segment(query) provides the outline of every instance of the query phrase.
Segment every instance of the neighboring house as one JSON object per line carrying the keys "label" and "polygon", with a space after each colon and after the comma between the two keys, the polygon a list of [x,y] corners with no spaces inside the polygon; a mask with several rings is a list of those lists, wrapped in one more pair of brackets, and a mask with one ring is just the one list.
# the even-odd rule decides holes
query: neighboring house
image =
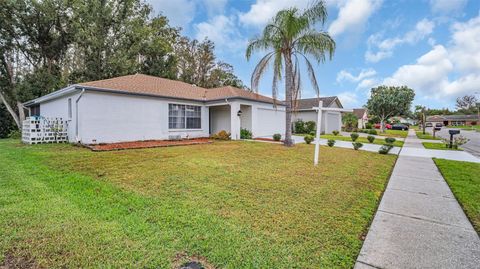
{"label": "neighboring house", "polygon": [[271,98],[229,86],[212,89],[207,89],[182,82],[151,76],[137,74],[108,79],[76,84],[25,103],[32,116],[58,117],[68,121],[68,138],[70,142],[77,142],[88,144],[164,139],[206,137],[223,130],[231,133],[232,139],[239,139],[241,127],[251,131],[254,137],[270,136],[276,133],[285,133],[285,105],[281,102],[276,102]]}
{"label": "neighboring house", "polygon": [[400,123],[405,124],[416,125],[417,123],[417,121],[415,119],[407,118],[399,116],[395,116],[390,118],[390,122],[395,123]]}
{"label": "neighboring house", "polygon": [[330,111],[324,109],[322,113],[321,126],[321,132],[330,133],[335,130],[340,131],[342,126],[342,120],[341,111],[343,107],[339,99],[335,96],[330,97],[325,97],[304,99],[300,99],[297,101],[296,110],[292,116],[292,121],[293,123],[298,120],[309,121],[317,121],[317,112],[313,107],[318,107],[320,99],[323,103],[323,107],[328,108],[335,109]]}
{"label": "neighboring house", "polygon": [[359,108],[357,109],[353,109],[353,114],[357,117],[358,121],[358,127],[359,129],[363,129],[366,128],[366,123],[368,122],[368,118],[367,111],[365,108]]}
{"label": "neighboring house", "polygon": [[445,126],[459,126],[466,125],[468,126],[475,125],[479,124],[480,119],[479,119],[478,115],[437,115],[433,116],[428,116],[426,120],[426,122],[436,123],[440,122],[441,123]]}

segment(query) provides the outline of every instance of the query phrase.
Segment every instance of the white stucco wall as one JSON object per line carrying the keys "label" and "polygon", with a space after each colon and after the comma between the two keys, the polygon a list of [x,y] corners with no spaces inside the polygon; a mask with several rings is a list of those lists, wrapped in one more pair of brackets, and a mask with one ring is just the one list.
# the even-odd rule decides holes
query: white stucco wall
{"label": "white stucco wall", "polygon": [[220,106],[211,106],[210,109],[210,126],[211,124],[210,130],[211,134],[214,134],[219,132],[220,131],[224,130],[228,132],[230,132],[230,106],[226,105],[222,105]]}
{"label": "white stucco wall", "polygon": [[[69,95],[65,96],[45,102],[40,104],[40,115],[44,117],[53,118],[61,118],[67,121],[68,127],[68,138],[70,142],[75,142],[75,112],[76,114],[75,100],[78,98],[80,90],[79,92]],[[72,117],[70,118],[68,114],[68,99],[71,99],[72,107]]]}
{"label": "white stucco wall", "polygon": [[[179,135],[183,138],[188,137],[205,137],[209,136],[209,113],[208,108],[199,103],[174,100],[168,100],[156,98],[130,95],[95,92],[87,91],[84,95],[79,105],[79,129],[81,142],[86,144],[97,143],[107,143],[127,141],[154,140],[152,139],[167,139],[172,135]],[[168,103],[176,104],[195,105],[202,105],[201,114],[201,129],[189,130],[185,129],[173,130],[168,128]]]}
{"label": "white stucco wall", "polygon": [[[322,114],[322,121],[321,132],[330,133],[334,130],[340,131],[342,126],[341,119],[341,112],[323,111]],[[298,120],[309,121],[317,121],[317,111],[300,111],[293,114],[293,118],[292,123]],[[339,107],[336,105],[335,103],[335,107]]]}

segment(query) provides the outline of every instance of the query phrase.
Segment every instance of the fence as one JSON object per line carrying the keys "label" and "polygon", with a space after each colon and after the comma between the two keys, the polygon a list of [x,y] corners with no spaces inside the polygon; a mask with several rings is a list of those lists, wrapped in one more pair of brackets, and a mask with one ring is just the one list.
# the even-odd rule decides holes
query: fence
{"label": "fence", "polygon": [[53,118],[37,117],[35,116],[26,118],[23,122],[22,131],[22,142],[29,144],[54,143],[61,143],[68,142],[68,122],[63,120],[62,118]]}

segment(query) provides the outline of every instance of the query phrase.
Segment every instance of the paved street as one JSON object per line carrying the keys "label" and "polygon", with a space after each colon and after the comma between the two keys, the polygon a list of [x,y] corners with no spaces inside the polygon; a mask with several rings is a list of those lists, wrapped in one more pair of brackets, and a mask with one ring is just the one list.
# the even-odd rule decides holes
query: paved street
{"label": "paved street", "polygon": [[398,159],[376,214],[356,263],[355,269],[370,268],[479,268],[480,260],[480,239],[431,158],[427,157],[413,157],[402,154],[405,149],[422,150],[423,146],[412,130],[405,141],[405,145]]}
{"label": "paved street", "polygon": [[[460,136],[461,135],[462,135],[469,139],[470,139],[470,141],[461,147],[464,149],[464,150],[480,158],[480,132],[461,130]],[[448,130],[451,129],[456,129],[454,128],[442,128],[441,131],[437,132],[437,135],[440,137],[449,139],[450,135],[448,134]],[[430,133],[432,133],[432,128],[427,128],[426,130]]]}

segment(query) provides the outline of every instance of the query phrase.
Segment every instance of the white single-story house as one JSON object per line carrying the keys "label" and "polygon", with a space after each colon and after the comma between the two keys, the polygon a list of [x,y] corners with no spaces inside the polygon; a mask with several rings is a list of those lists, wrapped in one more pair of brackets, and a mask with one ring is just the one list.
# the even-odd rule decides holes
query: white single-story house
{"label": "white single-story house", "polygon": [[298,120],[307,121],[317,121],[317,110],[314,109],[314,107],[318,107],[319,101],[323,101],[323,107],[321,123],[321,127],[320,131],[323,133],[332,133],[332,131],[341,131],[342,123],[342,115],[343,107],[338,97],[334,96],[329,97],[311,98],[305,99],[301,99],[297,100],[296,108],[294,114],[293,112],[292,121],[293,123]]}
{"label": "white single-story house", "polygon": [[245,128],[251,131],[254,137],[262,137],[271,136],[276,133],[285,134],[285,108],[284,104],[265,96],[229,86],[211,89],[207,89],[186,83],[147,75],[136,74],[72,85],[23,104],[30,109],[30,115],[48,118],[61,118],[68,122],[68,141],[86,144],[111,143],[117,142],[184,138],[207,137],[222,130],[230,132],[232,139],[240,139],[240,129]]}
{"label": "white single-story house", "polygon": [[358,121],[358,126],[356,126],[360,129],[365,129],[366,127],[366,123],[367,123],[369,119],[368,118],[367,109],[363,108],[359,108],[357,109],[353,109],[353,114],[357,117]]}

